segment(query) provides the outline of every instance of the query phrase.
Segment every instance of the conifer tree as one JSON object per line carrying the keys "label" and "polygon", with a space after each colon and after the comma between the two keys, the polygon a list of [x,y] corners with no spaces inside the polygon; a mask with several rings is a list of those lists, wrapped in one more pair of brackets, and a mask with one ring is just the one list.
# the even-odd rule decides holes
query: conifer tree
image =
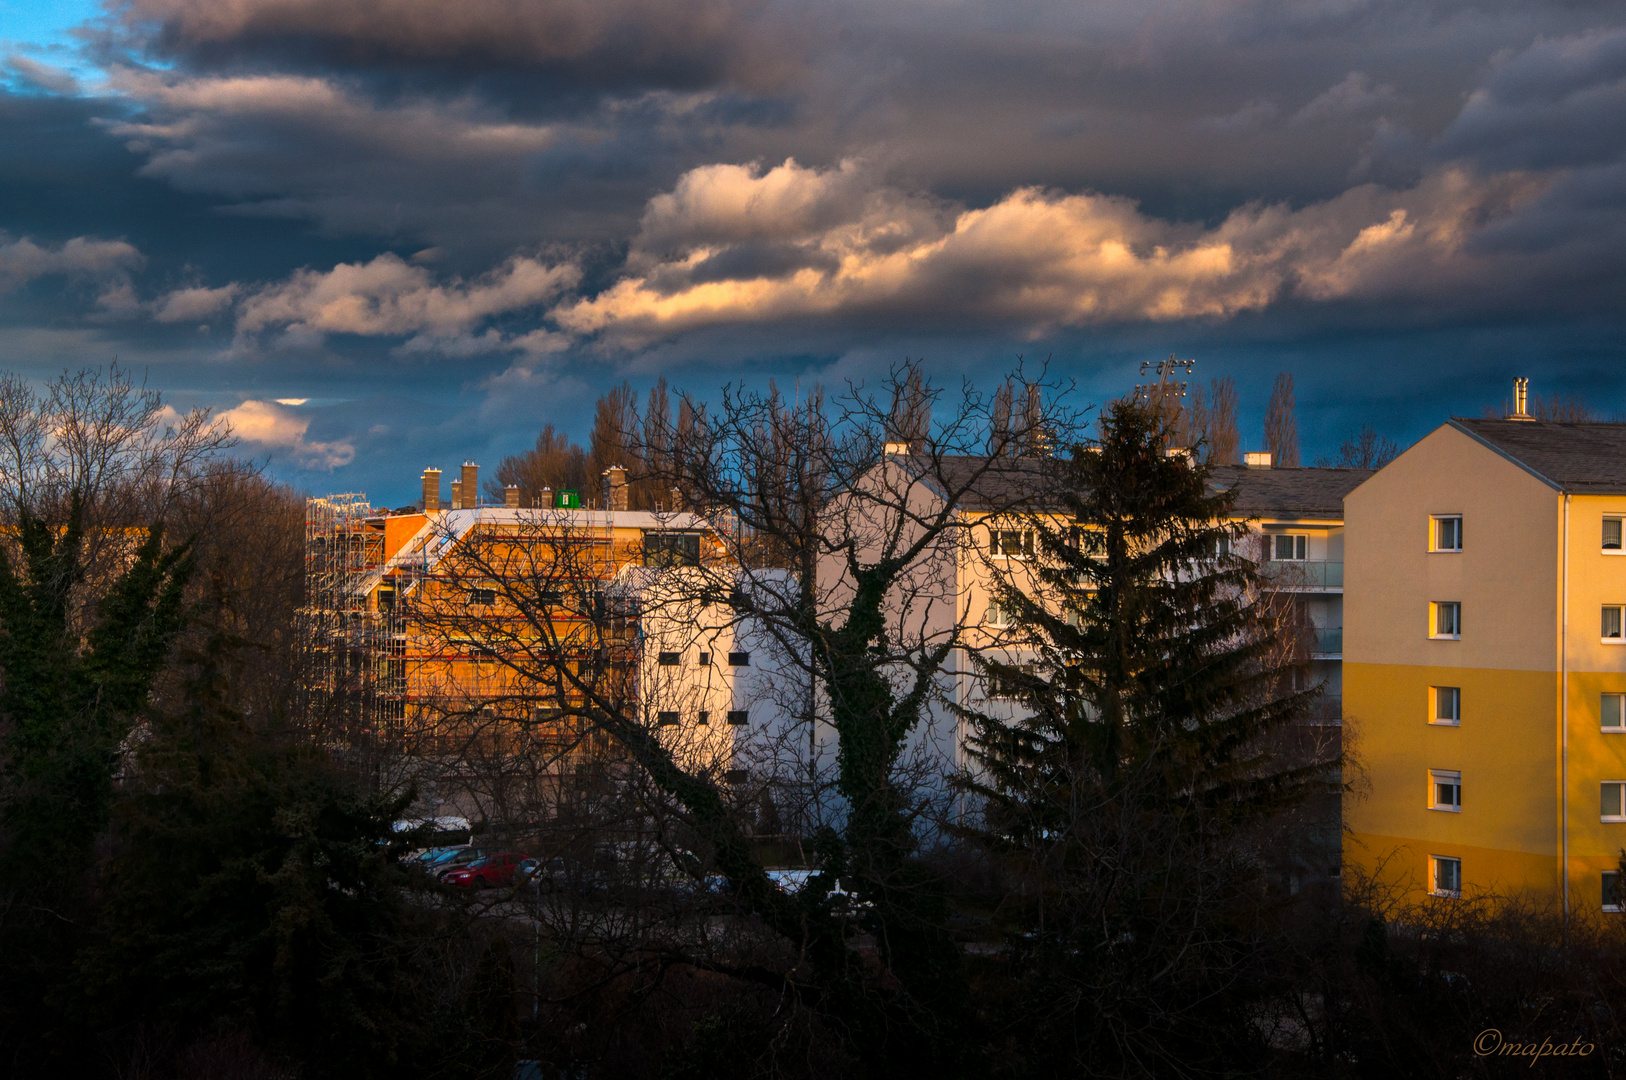
{"label": "conifer tree", "polygon": [[1057,1024],[1033,1035],[1030,1068],[1119,1068],[1134,1054],[1190,1061],[1218,1052],[1200,1032],[1238,1030],[1234,1016],[1208,1025],[1192,1012],[1217,1009],[1251,970],[1245,958],[1260,947],[1261,868],[1238,836],[1325,782],[1334,763],[1292,761],[1273,751],[1273,738],[1302,713],[1318,691],[1279,693],[1287,650],[1279,648],[1255,570],[1229,546],[1245,527],[1225,522],[1234,495],[1207,491],[1208,470],[1196,453],[1168,454],[1169,420],[1154,406],[1120,400],[1107,408],[1096,444],[1075,446],[1070,460],[1057,460],[1056,501],[1049,513],[1016,519],[1036,536],[1035,556],[995,582],[994,590],[1013,628],[1005,642],[1035,657],[1029,664],[983,656],[982,674],[1029,714],[1019,721],[976,714],[968,748],[976,769],[963,783],[984,802],[983,841],[1004,854],[1017,882],[1016,922],[1030,951],[1026,1003],[1042,1000]]}

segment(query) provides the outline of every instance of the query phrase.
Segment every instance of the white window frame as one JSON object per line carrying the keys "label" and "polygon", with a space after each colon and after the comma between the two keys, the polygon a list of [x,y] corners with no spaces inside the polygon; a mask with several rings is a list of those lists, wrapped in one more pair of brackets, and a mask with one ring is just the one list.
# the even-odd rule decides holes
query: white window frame
{"label": "white window frame", "polygon": [[[1461,857],[1429,855],[1430,895],[1448,898],[1461,898],[1462,888]],[[1448,889],[1440,887],[1440,869],[1445,863],[1454,865],[1455,889]]]}
{"label": "white window frame", "polygon": [[[1431,725],[1440,726],[1460,726],[1461,720],[1461,687],[1430,686],[1428,721]],[[1451,691],[1454,695],[1454,716],[1450,718],[1443,718],[1439,715],[1440,695],[1442,691]]]}
{"label": "white window frame", "polygon": [[[1615,692],[1605,692],[1600,695],[1600,730],[1605,733],[1626,733],[1626,694]],[[1612,726],[1605,723],[1605,703],[1606,699],[1614,699],[1616,704],[1616,724]]]}
{"label": "white window frame", "polygon": [[998,629],[1005,629],[1015,624],[1012,614],[998,596],[990,596],[987,604],[984,621],[985,626]]}
{"label": "white window frame", "polygon": [[[1608,780],[1600,782],[1600,822],[1609,823],[1619,823],[1626,822],[1626,780]],[[1604,788],[1616,788],[1616,800],[1617,812],[1612,814],[1603,812],[1603,794]]]}
{"label": "white window frame", "polygon": [[[1461,553],[1463,549],[1463,529],[1462,524],[1463,518],[1460,513],[1431,515],[1430,519],[1429,540],[1429,552],[1434,553]],[[1445,547],[1440,544],[1440,524],[1453,520],[1456,524],[1456,547]]]}
{"label": "white window frame", "polygon": [[[1004,529],[990,526],[990,557],[998,559],[1029,559],[1034,555],[1036,541],[1034,529],[1028,528]],[[1017,535],[1019,550],[1015,553],[1006,552],[1004,545],[1004,536]]]}
{"label": "white window frame", "polygon": [[1606,545],[1606,539],[1602,534],[1602,526],[1600,530],[1600,549],[1603,555],[1616,556],[1626,555],[1626,515],[1615,513],[1603,514],[1602,521],[1606,524],[1612,521],[1618,523],[1621,533],[1622,546],[1611,548]]}
{"label": "white window frame", "polygon": [[[1295,563],[1308,561],[1309,534],[1287,533],[1267,533],[1266,537],[1269,544],[1268,560],[1274,562],[1288,562]],[[1295,541],[1291,546],[1295,551],[1292,555],[1284,557],[1279,554],[1278,542],[1284,539]]]}
{"label": "white window frame", "polygon": [[[1619,902],[1621,896],[1620,871],[1603,871],[1601,876],[1600,903],[1602,912],[1619,912],[1624,910]],[[1607,902],[1610,894],[1609,883],[1610,878],[1615,879],[1614,895],[1617,902],[1613,905]]]}
{"label": "white window frame", "polygon": [[[1462,782],[1460,770],[1429,769],[1428,808],[1439,812],[1460,813],[1462,809]],[[1443,803],[1438,800],[1439,784],[1451,784],[1455,790],[1455,803]]]}
{"label": "white window frame", "polygon": [[[1460,640],[1462,617],[1460,601],[1434,601],[1429,603],[1429,638],[1439,640]],[[1455,608],[1455,633],[1438,633],[1441,610],[1448,607]]]}
{"label": "white window frame", "polygon": [[[1626,644],[1626,605],[1616,604],[1606,604],[1601,606],[1600,619],[1600,639],[1603,644],[1616,645]],[[1616,633],[1612,635],[1605,633],[1607,614],[1612,611],[1616,614],[1614,621]]]}

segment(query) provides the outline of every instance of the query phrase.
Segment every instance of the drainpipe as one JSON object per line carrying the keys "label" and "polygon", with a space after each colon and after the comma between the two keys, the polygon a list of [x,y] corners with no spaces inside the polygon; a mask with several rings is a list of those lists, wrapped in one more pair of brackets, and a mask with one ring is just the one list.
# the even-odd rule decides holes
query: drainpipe
{"label": "drainpipe", "polygon": [[1569,605],[1569,563],[1571,494],[1566,493],[1564,497],[1563,524],[1561,647],[1560,680],[1561,823],[1560,824],[1563,885],[1563,907],[1566,939],[1570,914],[1570,874],[1568,832],[1568,724],[1567,640]]}

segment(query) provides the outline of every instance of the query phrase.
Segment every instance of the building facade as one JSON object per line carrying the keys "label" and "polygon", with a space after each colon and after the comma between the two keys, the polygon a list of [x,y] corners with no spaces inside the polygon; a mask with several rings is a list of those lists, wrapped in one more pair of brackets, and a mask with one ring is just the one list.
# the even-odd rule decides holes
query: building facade
{"label": "building facade", "polygon": [[1517,416],[1501,419],[1458,419],[1438,428],[1352,492],[1346,500],[1346,598],[1344,713],[1352,750],[1367,777],[1367,789],[1346,800],[1345,866],[1411,896],[1522,895],[1573,910],[1617,909],[1617,870],[1626,842],[1626,646],[1620,617],[1626,606],[1626,555],[1620,540],[1626,513],[1626,425],[1546,422]]}

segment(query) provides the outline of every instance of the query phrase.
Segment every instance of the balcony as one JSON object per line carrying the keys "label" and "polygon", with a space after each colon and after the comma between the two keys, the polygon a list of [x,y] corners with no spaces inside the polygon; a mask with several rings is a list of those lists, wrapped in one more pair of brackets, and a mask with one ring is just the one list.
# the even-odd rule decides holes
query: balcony
{"label": "balcony", "polygon": [[1269,560],[1258,564],[1261,575],[1271,587],[1281,591],[1323,592],[1342,593],[1344,581],[1343,573],[1344,565],[1341,561],[1310,560],[1284,561]]}
{"label": "balcony", "polygon": [[1339,627],[1316,627],[1309,629],[1312,635],[1311,652],[1313,659],[1342,659],[1342,641],[1343,627]]}

